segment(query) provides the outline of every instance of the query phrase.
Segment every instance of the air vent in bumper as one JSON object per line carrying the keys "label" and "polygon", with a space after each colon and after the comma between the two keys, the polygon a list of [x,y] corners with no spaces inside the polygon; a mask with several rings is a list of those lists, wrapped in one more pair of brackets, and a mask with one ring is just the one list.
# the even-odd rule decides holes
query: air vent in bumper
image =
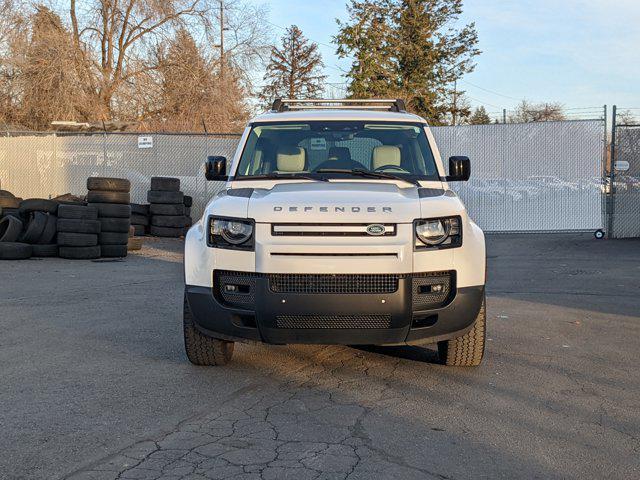
{"label": "air vent in bumper", "polygon": [[391,316],[387,315],[372,315],[334,315],[330,316],[320,315],[280,315],[276,317],[276,324],[277,328],[286,329],[385,329],[390,327],[391,321]]}
{"label": "air vent in bumper", "polygon": [[270,274],[269,279],[270,290],[275,293],[288,294],[384,294],[395,293],[398,289],[399,275],[379,274],[342,274],[338,275],[324,274]]}

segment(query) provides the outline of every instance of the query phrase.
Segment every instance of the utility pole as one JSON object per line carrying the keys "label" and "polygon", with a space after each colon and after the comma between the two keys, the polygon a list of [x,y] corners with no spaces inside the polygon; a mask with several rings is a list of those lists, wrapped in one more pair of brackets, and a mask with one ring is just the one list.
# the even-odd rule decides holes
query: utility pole
{"label": "utility pole", "polygon": [[457,79],[455,79],[454,82],[453,101],[452,122],[453,126],[456,126],[457,114]]}
{"label": "utility pole", "polygon": [[220,13],[219,17],[220,23],[220,75],[221,79],[224,78],[224,69],[225,65],[224,52],[224,29],[225,31],[224,24],[224,0],[220,0]]}
{"label": "utility pole", "polygon": [[503,109],[503,124],[506,124],[506,109]]}

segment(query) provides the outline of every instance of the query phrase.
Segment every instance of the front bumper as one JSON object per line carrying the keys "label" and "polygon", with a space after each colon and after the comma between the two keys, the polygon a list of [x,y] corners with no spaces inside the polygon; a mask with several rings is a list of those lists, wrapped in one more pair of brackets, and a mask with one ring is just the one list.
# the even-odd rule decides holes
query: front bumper
{"label": "front bumper", "polygon": [[[253,273],[225,272],[239,275],[214,279],[214,288],[186,285],[186,297],[197,327],[204,333],[213,337],[236,341],[248,340],[276,344],[364,344],[389,345],[411,343],[432,343],[461,335],[471,328],[481,307],[484,295],[484,285],[455,289],[455,272],[446,272],[396,276],[392,289],[377,280],[366,293],[354,291],[353,283],[343,283],[325,293],[315,284],[307,282],[301,290],[299,284],[283,282],[274,284],[273,276]],[[431,284],[439,282],[443,273],[450,275],[450,282],[443,298],[424,297]],[[229,283],[240,287],[235,293],[226,291],[224,286]],[[313,292],[309,292],[309,285],[316,287]]]}

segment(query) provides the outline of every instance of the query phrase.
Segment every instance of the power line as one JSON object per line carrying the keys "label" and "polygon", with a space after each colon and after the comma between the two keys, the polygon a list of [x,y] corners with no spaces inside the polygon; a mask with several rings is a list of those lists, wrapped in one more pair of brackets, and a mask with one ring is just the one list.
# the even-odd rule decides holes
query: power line
{"label": "power line", "polygon": [[470,82],[464,79],[461,79],[462,82],[471,86],[479,89],[492,94],[509,99],[518,101],[522,99],[520,99],[506,95],[494,91],[477,85]]}

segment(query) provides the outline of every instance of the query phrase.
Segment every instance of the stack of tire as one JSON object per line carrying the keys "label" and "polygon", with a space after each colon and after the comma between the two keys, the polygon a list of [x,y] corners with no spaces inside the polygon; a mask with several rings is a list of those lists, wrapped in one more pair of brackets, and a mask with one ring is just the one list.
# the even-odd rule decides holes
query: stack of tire
{"label": "stack of tire", "polygon": [[131,203],[131,224],[134,228],[134,236],[141,236],[145,235],[149,233],[149,227],[150,223],[149,218],[149,204],[139,204]]}
{"label": "stack of tire", "polygon": [[0,199],[2,199],[2,218],[0,218],[0,259],[26,259],[32,257],[55,257],[58,253],[57,246],[55,242],[57,223],[56,213],[58,208],[57,202],[44,199],[30,199],[20,201],[6,192],[4,192]]}
{"label": "stack of tire", "polygon": [[99,177],[88,177],[87,184],[88,193],[87,198],[89,206],[94,207],[97,211],[100,228],[98,239],[101,257],[125,257],[127,253],[127,248],[131,218],[130,193],[130,181],[126,179]]}
{"label": "stack of tire", "polygon": [[184,195],[185,214],[183,234],[185,237],[187,232],[193,223],[191,215],[191,209],[193,200],[191,196]]}
{"label": "stack of tire", "polygon": [[150,226],[149,231],[152,236],[178,238],[184,234],[185,218],[184,194],[180,190],[180,180],[176,178],[162,177],[151,177],[151,189],[148,193],[147,198],[149,202],[150,222]]}
{"label": "stack of tire", "polygon": [[96,259],[101,257],[101,249],[98,243],[98,237],[102,226],[98,220],[98,211],[96,207],[76,204],[61,204],[58,208],[57,236],[59,256],[66,259]]}

